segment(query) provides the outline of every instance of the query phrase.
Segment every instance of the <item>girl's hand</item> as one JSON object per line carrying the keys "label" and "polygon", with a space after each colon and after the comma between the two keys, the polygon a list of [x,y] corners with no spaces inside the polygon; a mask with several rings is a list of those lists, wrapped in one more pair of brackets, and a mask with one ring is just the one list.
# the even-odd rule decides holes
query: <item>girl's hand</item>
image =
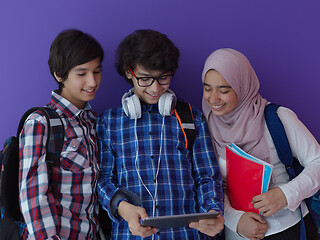
{"label": "girl's hand", "polygon": [[252,202],[254,204],[254,208],[259,210],[260,213],[267,217],[272,215],[278,211],[286,206],[287,206],[287,200],[284,194],[280,188],[276,187],[269,190],[265,193],[253,197]]}
{"label": "girl's hand", "polygon": [[264,238],[265,234],[268,230],[268,226],[266,222],[261,215],[251,212],[247,212],[243,214],[239,220],[237,227],[237,232],[251,240],[256,240]]}

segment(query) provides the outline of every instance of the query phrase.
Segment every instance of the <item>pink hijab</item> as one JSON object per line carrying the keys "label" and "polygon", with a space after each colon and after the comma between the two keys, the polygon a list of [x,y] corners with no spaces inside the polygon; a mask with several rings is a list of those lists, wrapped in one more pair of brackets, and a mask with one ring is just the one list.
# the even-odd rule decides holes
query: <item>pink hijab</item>
{"label": "pink hijab", "polygon": [[259,88],[259,81],[254,70],[246,57],[241,53],[235,50],[227,48],[228,49],[219,49],[213,52],[207,59],[205,63],[202,75],[202,83],[208,70],[215,70],[220,73],[233,89],[236,93],[238,97],[238,104],[233,111],[223,116],[217,116],[213,114],[210,107],[204,99],[202,99],[202,109],[208,124],[210,130],[213,143],[219,156],[225,159],[225,147],[232,142],[236,144],[248,153],[265,161],[269,162],[269,152],[264,137],[264,109],[267,104],[267,100],[261,97],[258,92]]}

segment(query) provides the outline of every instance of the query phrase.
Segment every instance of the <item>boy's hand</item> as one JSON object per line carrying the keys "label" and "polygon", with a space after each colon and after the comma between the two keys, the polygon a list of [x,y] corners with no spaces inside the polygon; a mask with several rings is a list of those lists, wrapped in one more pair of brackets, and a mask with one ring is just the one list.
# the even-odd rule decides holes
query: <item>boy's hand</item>
{"label": "boy's hand", "polygon": [[239,220],[237,227],[237,232],[251,240],[256,240],[264,238],[265,234],[268,230],[268,226],[266,222],[261,215],[251,212],[247,212],[243,214]]}
{"label": "boy's hand", "polygon": [[253,197],[252,202],[254,204],[254,208],[259,210],[260,213],[267,217],[272,215],[287,205],[287,200],[284,194],[280,188],[276,187],[269,190],[265,193]]}
{"label": "boy's hand", "polygon": [[158,230],[157,228],[145,227],[141,226],[140,221],[140,219],[144,219],[149,216],[146,213],[145,209],[140,207],[135,206],[125,201],[122,201],[119,205],[118,209],[118,213],[124,220],[128,222],[129,228],[132,234],[136,236],[139,236],[144,238],[152,235],[156,233]]}
{"label": "boy's hand", "polygon": [[[209,236],[213,237],[219,233],[220,232],[221,232],[224,227],[224,218],[219,214],[217,218],[200,220],[199,222],[194,222],[189,224],[189,228],[193,228]],[[213,211],[215,210],[212,210],[209,212]]]}

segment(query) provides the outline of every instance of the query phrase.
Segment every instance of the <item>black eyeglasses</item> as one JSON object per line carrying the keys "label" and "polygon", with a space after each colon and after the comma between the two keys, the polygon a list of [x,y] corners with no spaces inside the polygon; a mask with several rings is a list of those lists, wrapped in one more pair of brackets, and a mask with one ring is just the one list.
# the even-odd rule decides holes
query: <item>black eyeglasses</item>
{"label": "black eyeglasses", "polygon": [[129,66],[129,70],[133,76],[137,79],[138,85],[141,87],[146,87],[150,86],[155,82],[153,81],[157,81],[159,85],[168,85],[172,81],[174,74],[160,75],[162,76],[156,77],[151,76],[149,77],[137,77],[133,72]]}

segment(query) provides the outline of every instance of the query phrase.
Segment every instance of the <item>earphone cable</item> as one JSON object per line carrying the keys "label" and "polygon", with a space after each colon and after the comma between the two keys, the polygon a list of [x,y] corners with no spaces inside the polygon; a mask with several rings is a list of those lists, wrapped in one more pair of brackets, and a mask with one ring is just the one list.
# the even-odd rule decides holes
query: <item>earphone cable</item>
{"label": "earphone cable", "polygon": [[164,126],[165,116],[163,116],[163,119],[161,129],[160,145],[159,156],[157,170],[156,175],[156,179],[155,177],[156,182],[155,195],[155,200],[157,196],[158,180],[158,176],[160,168],[161,156],[162,150],[163,134],[163,130]]}
{"label": "earphone cable", "polygon": [[156,174],[155,179],[155,184],[156,184],[155,188],[155,192],[154,196],[152,195],[150,191],[147,187],[143,181],[138,169],[137,163],[138,165],[139,146],[137,132],[137,120],[136,118],[134,124],[135,138],[135,144],[136,152],[135,165],[136,171],[141,182],[144,187],[147,191],[149,195],[150,195],[153,202],[153,207],[152,214],[153,218],[155,214],[155,205],[157,194],[158,184],[158,180],[157,180],[160,168],[161,156],[162,150],[163,134],[163,130],[164,126],[165,116],[163,116],[162,124],[161,129],[160,146],[158,162]]}
{"label": "earphone cable", "polygon": [[137,165],[138,161],[139,147],[138,139],[137,134],[137,119],[135,119],[134,127],[135,133],[135,144],[136,152],[135,165],[136,171],[141,182],[144,187],[147,191],[148,193],[151,197],[153,202],[153,206],[152,215],[154,218],[155,208],[155,200],[151,193],[143,181],[141,176],[138,170],[138,166]]}

